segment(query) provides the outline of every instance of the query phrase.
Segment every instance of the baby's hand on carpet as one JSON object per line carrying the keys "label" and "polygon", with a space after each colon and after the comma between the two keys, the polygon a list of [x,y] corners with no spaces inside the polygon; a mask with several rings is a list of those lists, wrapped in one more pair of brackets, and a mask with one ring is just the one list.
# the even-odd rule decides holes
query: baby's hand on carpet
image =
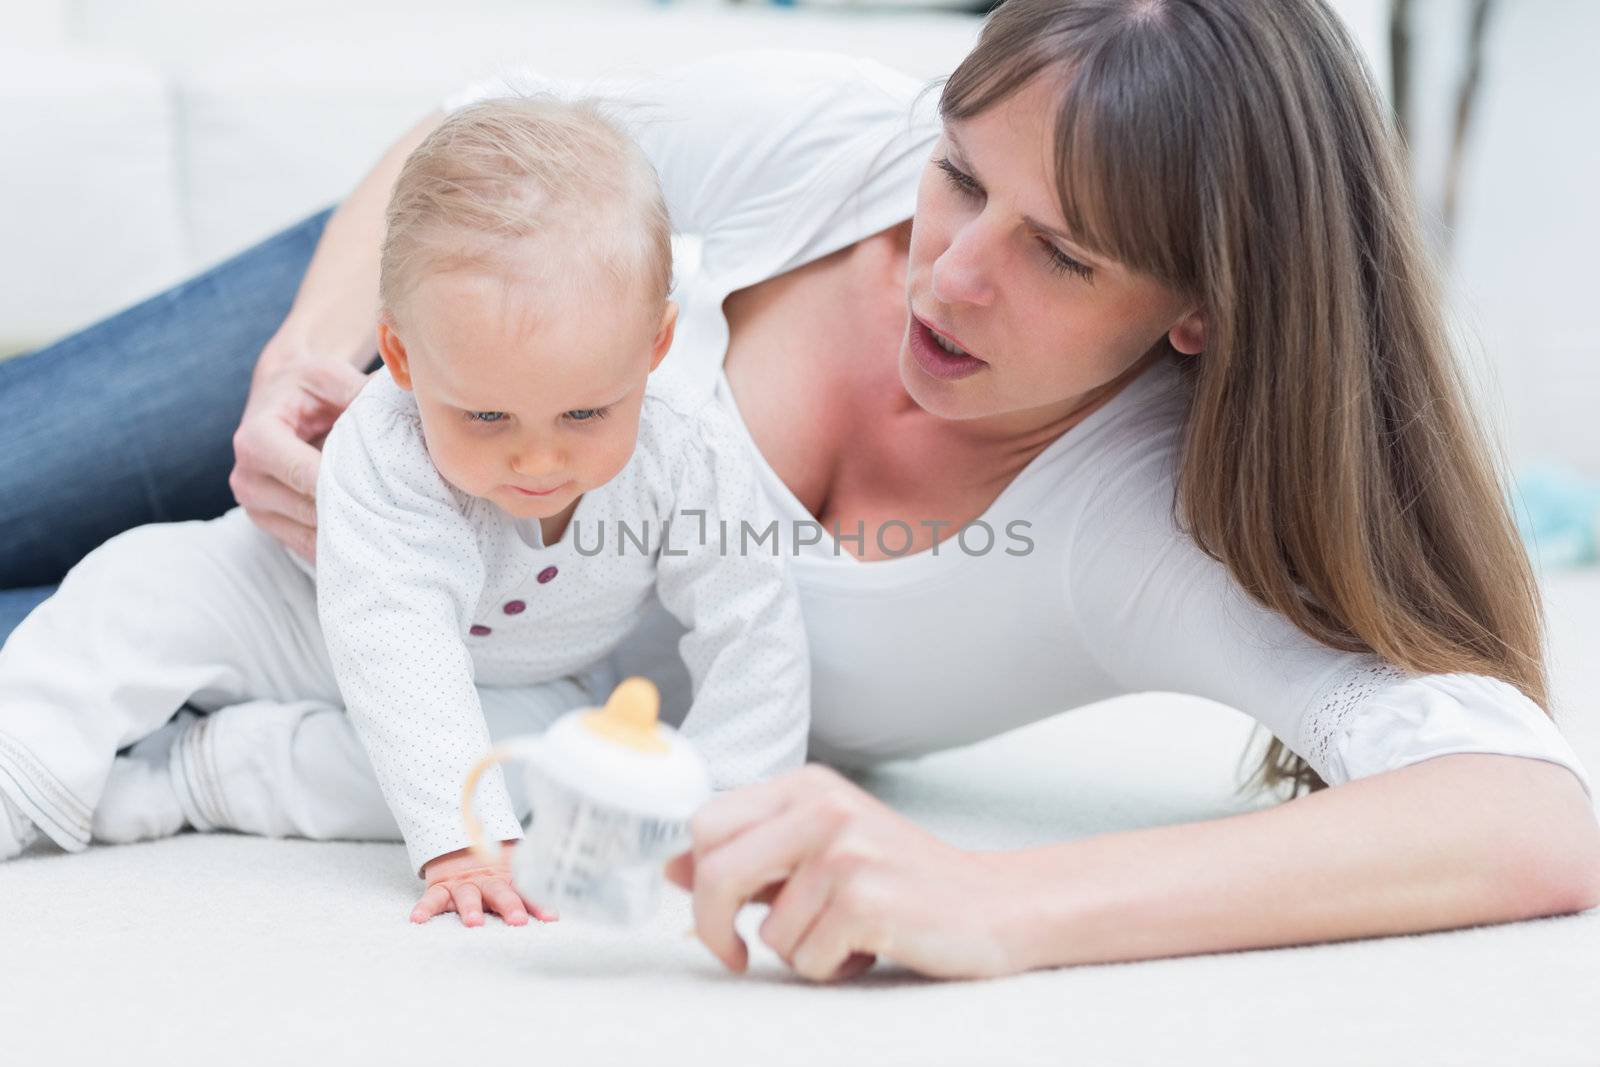
{"label": "baby's hand on carpet", "polygon": [[501,916],[508,925],[522,926],[528,922],[530,913],[542,922],[554,922],[558,916],[521,896],[513,884],[509,868],[510,847],[503,849],[499,862],[487,864],[466,848],[437,857],[425,865],[423,874],[428,886],[411,914],[411,922],[422,923],[446,911],[456,911],[465,926],[483,926],[485,909]]}

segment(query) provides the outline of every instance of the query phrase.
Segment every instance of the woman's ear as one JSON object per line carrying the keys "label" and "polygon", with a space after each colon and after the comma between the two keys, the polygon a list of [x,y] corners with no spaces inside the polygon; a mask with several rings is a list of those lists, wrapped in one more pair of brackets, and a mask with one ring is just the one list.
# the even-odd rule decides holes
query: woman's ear
{"label": "woman's ear", "polygon": [[1197,308],[1185,316],[1169,330],[1168,339],[1173,348],[1184,355],[1196,356],[1204,352],[1206,340],[1206,326],[1204,313]]}
{"label": "woman's ear", "polygon": [[652,343],[652,352],[650,369],[652,372],[657,368],[671,346],[675,333],[675,328],[678,317],[678,306],[674,301],[668,301],[657,333]]}
{"label": "woman's ear", "polygon": [[408,391],[412,388],[408,355],[403,342],[393,328],[392,322],[387,315],[379,320],[377,335],[379,352],[383,361],[397,385]]}

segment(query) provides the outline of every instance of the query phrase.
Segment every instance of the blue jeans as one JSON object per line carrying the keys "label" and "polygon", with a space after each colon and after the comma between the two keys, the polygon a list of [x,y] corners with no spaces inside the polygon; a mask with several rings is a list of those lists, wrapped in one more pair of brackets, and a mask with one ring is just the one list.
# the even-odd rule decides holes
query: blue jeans
{"label": "blue jeans", "polygon": [[242,413],[254,364],[287,313],[330,213],[331,207],[275,235],[202,274],[42,349],[0,362],[0,642],[84,554],[123,530],[147,523],[216,517],[235,504],[227,481],[233,462],[231,438]]}

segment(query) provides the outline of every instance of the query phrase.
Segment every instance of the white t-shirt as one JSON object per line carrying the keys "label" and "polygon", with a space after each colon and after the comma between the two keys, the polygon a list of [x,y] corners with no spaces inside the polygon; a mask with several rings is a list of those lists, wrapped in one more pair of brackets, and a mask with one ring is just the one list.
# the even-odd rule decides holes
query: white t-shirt
{"label": "white t-shirt", "polygon": [[[1449,753],[1484,752],[1536,757],[1565,765],[1589,788],[1585,771],[1548,716],[1510,685],[1478,675],[1416,676],[1367,657],[1326,648],[1255,602],[1176,525],[1174,512],[1178,433],[1186,398],[1176,369],[1159,363],[1033,459],[981,517],[995,543],[974,525],[962,545],[949,530],[938,550],[868,563],[802,533],[789,543],[812,655],[811,758],[852,767],[969,743],[1077,706],[1135,691],[1170,691],[1210,698],[1246,712],[1335,784]],[[854,243],[912,217],[919,175],[938,133],[935,92],[875,62],[829,54],[767,51],[725,55],[634,83],[561,81],[518,70],[480,82],[445,100],[447,110],[487,96],[519,92],[602,97],[632,131],[660,174],[675,228],[704,242],[699,264],[679,279],[680,326],[663,370],[713,394],[734,420],[739,415],[721,371],[729,335],[721,304],[727,294]],[[672,628],[658,613],[620,651],[627,667],[666,676]],[[767,494],[790,532],[812,517],[759,457]]]}
{"label": "white t-shirt", "polygon": [[[520,520],[447,484],[428,457],[415,398],[379,369],[336,424],[326,443],[318,482],[317,611],[342,696],[416,867],[467,844],[460,816],[460,783],[490,744],[477,687],[526,687],[586,673],[616,650],[653,598],[685,628],[678,651],[692,679],[693,704],[682,726],[706,760],[715,789],[749,784],[802,764],[810,700],[804,625],[784,560],[766,553],[730,554],[701,532],[698,514],[737,513],[759,518],[769,511],[739,432],[712,401],[650,382],[643,402],[636,449],[616,478],[584,494],[559,542],[546,545],[537,520]],[[498,772],[483,778],[474,806],[492,840],[518,839],[522,831]]]}

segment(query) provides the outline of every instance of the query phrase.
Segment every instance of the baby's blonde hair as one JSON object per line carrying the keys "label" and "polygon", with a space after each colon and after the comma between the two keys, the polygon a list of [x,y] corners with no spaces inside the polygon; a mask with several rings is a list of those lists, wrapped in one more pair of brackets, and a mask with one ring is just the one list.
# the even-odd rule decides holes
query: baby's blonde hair
{"label": "baby's blonde hair", "polygon": [[[386,235],[381,249],[379,295],[382,314],[392,323],[396,309],[428,272],[473,268],[534,275],[551,285],[593,285],[604,280],[653,302],[664,302],[671,285],[671,225],[655,171],[637,144],[591,100],[563,101],[545,94],[484,100],[452,112],[408,157],[396,182],[386,214]],[[553,236],[558,240],[539,242],[540,260],[517,271],[516,256],[527,256],[527,238]]]}

